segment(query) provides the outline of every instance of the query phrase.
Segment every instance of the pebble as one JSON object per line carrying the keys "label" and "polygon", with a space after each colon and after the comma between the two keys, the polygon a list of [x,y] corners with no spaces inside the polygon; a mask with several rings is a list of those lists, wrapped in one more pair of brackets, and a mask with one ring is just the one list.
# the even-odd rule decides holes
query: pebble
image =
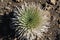
{"label": "pebble", "polygon": [[[4,8],[4,12],[10,12],[13,10],[9,7],[7,6]],[[8,14],[9,13],[7,13],[7,14]]]}
{"label": "pebble", "polygon": [[6,10],[10,10],[10,8],[9,7],[5,7]]}
{"label": "pebble", "polygon": [[19,3],[20,1],[21,0],[17,0],[15,1]]}
{"label": "pebble", "polygon": [[59,23],[59,27],[60,29],[60,25]]}
{"label": "pebble", "polygon": [[0,2],[3,2],[3,0],[0,0]]}
{"label": "pebble", "polygon": [[51,0],[51,3],[55,5],[56,4],[56,0]]}
{"label": "pebble", "polygon": [[13,3],[9,2],[8,1],[8,5],[11,5]]}
{"label": "pebble", "polygon": [[3,15],[3,10],[0,10],[0,15]]}
{"label": "pebble", "polygon": [[45,4],[46,2],[46,0],[40,0],[41,5],[42,4]]}
{"label": "pebble", "polygon": [[53,6],[51,5],[47,5],[46,8],[48,10],[52,9]]}
{"label": "pebble", "polygon": [[0,15],[3,15],[3,13],[0,13]]}
{"label": "pebble", "polygon": [[17,2],[20,3],[18,2],[23,2],[23,0],[16,0],[16,2]]}

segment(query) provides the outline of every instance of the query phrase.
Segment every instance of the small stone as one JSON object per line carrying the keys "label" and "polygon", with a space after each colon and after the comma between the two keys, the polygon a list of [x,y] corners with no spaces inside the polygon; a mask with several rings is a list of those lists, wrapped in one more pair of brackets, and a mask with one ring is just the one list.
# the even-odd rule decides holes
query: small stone
{"label": "small stone", "polygon": [[9,7],[5,7],[4,10],[4,12],[11,12],[13,10]]}
{"label": "small stone", "polygon": [[0,15],[3,15],[3,10],[0,10]]}
{"label": "small stone", "polygon": [[45,4],[46,2],[46,0],[40,0],[41,5],[42,4]]}
{"label": "small stone", "polygon": [[10,8],[9,7],[5,7],[6,10],[10,10]]}
{"label": "small stone", "polygon": [[23,2],[23,0],[19,0],[22,2]]}
{"label": "small stone", "polygon": [[23,2],[23,0],[16,0],[16,2],[17,2],[20,3],[18,2]]}
{"label": "small stone", "polygon": [[51,3],[55,5],[56,4],[56,0],[51,0]]}
{"label": "small stone", "polygon": [[8,2],[8,5],[13,4],[10,2]]}
{"label": "small stone", "polygon": [[60,29],[60,25],[59,23],[59,27]]}
{"label": "small stone", "polygon": [[60,24],[60,17],[58,17],[58,24]]}
{"label": "small stone", "polygon": [[20,2],[20,0],[16,0],[16,2]]}
{"label": "small stone", "polygon": [[4,0],[0,0],[2,3],[3,1]]}
{"label": "small stone", "polygon": [[51,5],[47,5],[46,8],[48,10],[52,9],[53,6]]}
{"label": "small stone", "polygon": [[0,13],[0,15],[3,15],[3,13]]}

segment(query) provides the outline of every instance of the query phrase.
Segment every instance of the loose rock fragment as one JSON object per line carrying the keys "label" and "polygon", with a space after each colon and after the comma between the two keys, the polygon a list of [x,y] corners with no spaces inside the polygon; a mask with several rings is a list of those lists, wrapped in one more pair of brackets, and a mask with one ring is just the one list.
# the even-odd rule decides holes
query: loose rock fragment
{"label": "loose rock fragment", "polygon": [[8,5],[11,5],[13,3],[9,2],[8,1]]}
{"label": "loose rock fragment", "polygon": [[8,12],[7,13],[12,11],[11,7],[6,6],[5,8],[4,6],[4,12]]}
{"label": "loose rock fragment", "polygon": [[3,2],[3,0],[0,0],[0,2]]}
{"label": "loose rock fragment", "polygon": [[16,0],[16,2],[20,2],[20,0]]}
{"label": "loose rock fragment", "polygon": [[3,15],[3,10],[0,10],[0,15]]}
{"label": "loose rock fragment", "polygon": [[10,8],[9,7],[5,7],[6,10],[10,10]]}
{"label": "loose rock fragment", "polygon": [[41,5],[42,4],[45,4],[46,2],[46,0],[40,0]]}
{"label": "loose rock fragment", "polygon": [[23,0],[14,0],[19,3],[19,2],[23,2]]}
{"label": "loose rock fragment", "polygon": [[51,3],[55,5],[56,1],[57,0],[51,0]]}
{"label": "loose rock fragment", "polygon": [[59,27],[60,29],[60,25],[59,23]]}

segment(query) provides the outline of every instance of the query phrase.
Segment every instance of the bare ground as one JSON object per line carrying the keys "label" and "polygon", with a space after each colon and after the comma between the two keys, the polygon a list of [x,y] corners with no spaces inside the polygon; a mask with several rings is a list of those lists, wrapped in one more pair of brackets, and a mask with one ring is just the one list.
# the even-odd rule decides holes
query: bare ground
{"label": "bare ground", "polygon": [[[11,12],[15,5],[18,6],[19,6],[25,2],[23,1],[29,2],[33,2],[42,4],[41,5],[41,9],[49,11],[51,14],[51,25],[52,25],[50,29],[49,27],[49,32],[44,35],[46,37],[42,39],[45,40],[60,40],[60,0],[52,0],[54,1],[48,0],[19,0],[21,1],[17,0],[19,1],[11,0],[0,0],[0,15],[4,15],[4,13],[5,13],[9,14],[7,13]],[[56,18],[55,19],[55,17],[56,17]],[[1,39],[0,38],[0,40],[1,40]]]}

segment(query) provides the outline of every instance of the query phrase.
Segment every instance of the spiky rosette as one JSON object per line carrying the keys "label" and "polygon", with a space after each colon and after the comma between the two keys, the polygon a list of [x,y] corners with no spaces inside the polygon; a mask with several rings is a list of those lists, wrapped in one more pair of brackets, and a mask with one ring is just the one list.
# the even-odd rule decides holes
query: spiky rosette
{"label": "spiky rosette", "polygon": [[[40,5],[36,5],[32,3],[33,4],[28,4],[26,2],[24,6],[23,4],[21,9],[19,9],[16,5],[16,9],[17,8],[19,13],[17,13],[21,16],[17,18],[19,19],[19,21],[23,24],[19,24],[23,26],[20,27],[27,29],[23,36],[24,36],[29,40],[40,40],[41,37],[43,37],[43,32],[46,32],[44,33],[48,32],[48,28],[50,28],[47,26],[51,26],[48,24],[50,24],[49,20],[50,22],[50,13],[47,11],[40,9]],[[23,38],[22,36],[21,40]]]}

